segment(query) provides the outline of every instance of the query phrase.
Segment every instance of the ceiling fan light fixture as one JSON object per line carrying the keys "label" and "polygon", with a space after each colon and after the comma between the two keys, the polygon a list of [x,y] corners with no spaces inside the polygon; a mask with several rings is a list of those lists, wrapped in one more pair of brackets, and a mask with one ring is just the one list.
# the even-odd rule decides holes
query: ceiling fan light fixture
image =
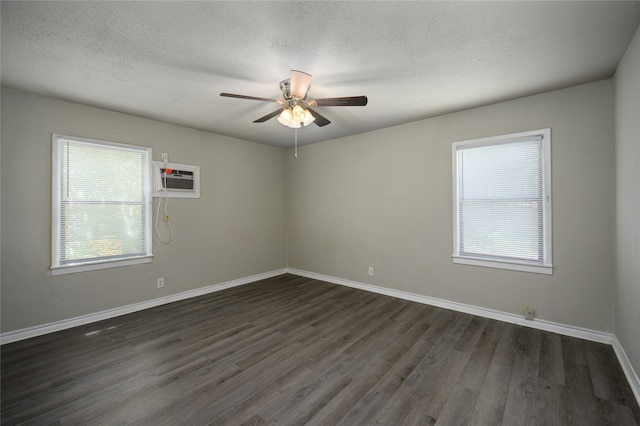
{"label": "ceiling fan light fixture", "polygon": [[277,119],[280,123],[286,126],[288,126],[292,121],[292,117],[291,110],[284,108],[280,114]]}
{"label": "ceiling fan light fixture", "polygon": [[305,109],[305,107],[352,106],[367,106],[367,96],[361,96],[339,97],[315,99],[307,99],[307,94],[309,90],[312,77],[310,74],[296,70],[291,70],[290,78],[280,81],[280,87],[282,94],[282,99],[266,98],[221,92],[220,96],[227,97],[272,102],[279,103],[280,108],[253,121],[255,123],[262,123],[275,117],[282,125],[296,129],[313,123],[320,127],[328,125],[330,121],[314,109]]}
{"label": "ceiling fan light fixture", "polygon": [[315,121],[315,117],[311,114],[309,110],[304,110],[304,116],[303,125],[306,126],[310,124]]}
{"label": "ceiling fan light fixture", "polygon": [[305,118],[304,109],[299,105],[295,105],[292,109],[292,117],[294,121],[298,123],[303,122]]}
{"label": "ceiling fan light fixture", "polygon": [[289,108],[285,108],[278,117],[277,120],[282,124],[288,127],[293,128],[297,128],[301,127],[300,122],[296,122],[293,118],[292,112]]}
{"label": "ceiling fan light fixture", "polygon": [[280,123],[288,127],[293,128],[299,128],[310,124],[316,119],[309,111],[304,109],[300,105],[296,105],[291,109],[287,108],[283,109],[277,119]]}

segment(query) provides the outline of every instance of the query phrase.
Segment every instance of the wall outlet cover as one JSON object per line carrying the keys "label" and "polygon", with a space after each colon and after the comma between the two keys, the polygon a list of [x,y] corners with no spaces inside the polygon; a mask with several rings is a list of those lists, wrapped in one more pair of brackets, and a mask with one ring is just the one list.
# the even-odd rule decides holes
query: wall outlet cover
{"label": "wall outlet cover", "polygon": [[534,311],[533,309],[529,307],[525,307],[524,310],[524,315],[525,319],[529,320],[533,320],[534,318]]}

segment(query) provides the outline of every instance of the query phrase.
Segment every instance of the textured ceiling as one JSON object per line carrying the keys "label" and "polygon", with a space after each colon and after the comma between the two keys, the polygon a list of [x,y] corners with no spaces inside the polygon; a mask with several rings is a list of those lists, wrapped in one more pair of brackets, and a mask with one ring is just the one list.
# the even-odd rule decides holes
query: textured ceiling
{"label": "textured ceiling", "polygon": [[258,125],[251,121],[278,108],[272,103],[219,97],[221,91],[269,98],[280,96],[279,82],[289,76],[290,69],[302,70],[314,75],[309,93],[312,98],[367,95],[370,103],[365,107],[324,107],[316,109],[333,123],[321,128],[311,124],[298,132],[299,144],[312,143],[399,124],[436,115],[610,77],[640,22],[640,2],[611,1],[515,2],[119,2],[1,2],[1,85],[285,148],[293,144],[293,132],[273,119]]}

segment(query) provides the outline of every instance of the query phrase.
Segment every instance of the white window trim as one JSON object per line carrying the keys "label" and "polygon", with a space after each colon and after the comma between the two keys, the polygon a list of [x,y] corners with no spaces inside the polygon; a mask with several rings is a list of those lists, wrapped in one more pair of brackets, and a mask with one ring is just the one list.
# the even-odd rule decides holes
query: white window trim
{"label": "white window trim", "polygon": [[153,255],[134,257],[120,260],[104,261],[98,261],[90,263],[80,264],[82,265],[69,264],[61,266],[50,266],[50,272],[52,276],[99,270],[104,269],[121,267],[147,263],[151,263],[153,259]]}
{"label": "white window trim", "polygon": [[[113,268],[147,263],[151,263],[153,258],[152,249],[152,205],[150,173],[152,162],[152,152],[151,148],[113,142],[56,134],[52,134],[52,204],[51,217],[52,223],[51,258],[50,274],[53,276]],[[124,258],[113,260],[102,260],[77,264],[71,263],[63,265],[59,264],[60,242],[61,237],[59,225],[61,220],[59,203],[61,198],[60,189],[58,182],[60,172],[58,159],[59,151],[58,140],[66,138],[84,142],[119,147],[127,149],[134,148],[147,151],[146,175],[148,180],[145,201],[148,206],[147,210],[146,231],[147,235],[146,248],[147,255]]]}
{"label": "white window trim", "polygon": [[[536,130],[456,142],[452,143],[452,164],[453,237],[453,249],[452,259],[454,264],[460,264],[543,274],[553,275],[552,254],[552,211],[551,178],[551,128]],[[489,145],[497,143],[510,141],[537,136],[542,137],[542,160],[543,194],[544,205],[543,212],[543,224],[544,264],[521,261],[508,261],[501,259],[468,256],[460,255],[460,247],[458,195],[457,151],[459,146],[476,145],[474,146]]]}

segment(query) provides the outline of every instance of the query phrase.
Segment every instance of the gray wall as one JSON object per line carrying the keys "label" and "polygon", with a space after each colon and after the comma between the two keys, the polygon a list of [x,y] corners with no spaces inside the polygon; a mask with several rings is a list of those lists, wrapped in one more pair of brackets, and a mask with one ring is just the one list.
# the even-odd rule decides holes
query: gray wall
{"label": "gray wall", "polygon": [[[3,88],[2,99],[2,331],[8,331],[87,314],[281,268],[288,262],[290,267],[520,315],[523,303],[531,304],[541,319],[603,331],[613,330],[614,270],[614,92],[612,82],[608,80],[451,114],[337,140],[301,147],[298,159],[289,151]],[[166,247],[155,242],[153,264],[53,277],[49,276],[51,132],[143,145],[154,147],[154,160],[167,151],[171,161],[202,166],[202,199],[171,200],[169,210],[176,229],[176,240]],[[554,276],[452,264],[451,142],[545,127],[552,127]],[[637,312],[618,308],[615,325],[625,346],[638,322]],[[155,278],[165,276],[166,288],[155,289]],[[637,270],[631,270],[630,282],[637,284]],[[367,277],[367,266],[375,267],[375,277]],[[638,162],[630,168],[638,180]]]}
{"label": "gray wall", "polygon": [[615,105],[616,119],[615,123],[616,137],[616,259],[615,334],[621,343],[635,371],[640,373],[640,77],[640,30],[638,30],[619,66],[614,79],[616,101]]}
{"label": "gray wall", "polygon": [[[289,267],[520,315],[524,303],[533,306],[539,318],[564,324],[604,331],[612,330],[614,259],[614,142],[613,88],[610,80],[594,83],[469,110],[367,133],[303,147],[297,159],[289,152],[286,162]],[[455,141],[536,129],[552,128],[553,254],[554,274],[551,276],[452,264],[452,176],[451,144]],[[374,267],[374,277],[367,276],[367,266]]]}
{"label": "gray wall", "polygon": [[[11,90],[2,89],[2,214],[2,259],[1,316],[3,332],[57,321],[283,268],[286,264],[284,150],[109,111]],[[154,160],[160,160],[161,152],[167,152],[171,162],[201,166],[201,199],[169,199],[169,213],[176,232],[174,241],[166,246],[160,245],[154,235],[154,262],[149,264],[52,277],[47,270],[50,264],[51,132],[152,147]],[[165,277],[165,288],[156,289],[156,277]]]}

